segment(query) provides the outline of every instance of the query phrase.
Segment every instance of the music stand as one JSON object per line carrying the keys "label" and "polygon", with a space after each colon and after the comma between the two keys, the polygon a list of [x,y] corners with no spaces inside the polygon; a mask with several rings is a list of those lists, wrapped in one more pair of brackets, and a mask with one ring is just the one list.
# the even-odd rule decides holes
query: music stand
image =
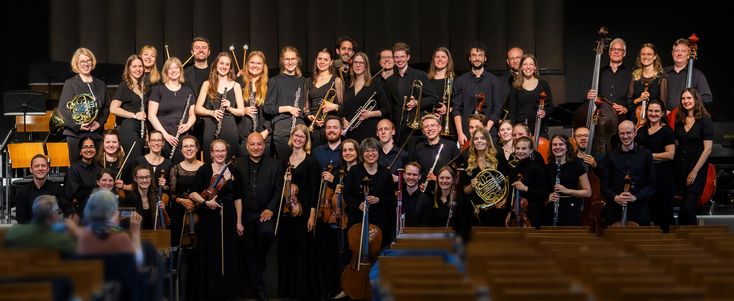
{"label": "music stand", "polygon": [[9,91],[3,92],[3,96],[4,116],[23,116],[24,133],[26,130],[26,115],[37,115],[41,116],[46,114],[45,104],[46,96],[44,93],[26,90],[20,90],[16,91]]}

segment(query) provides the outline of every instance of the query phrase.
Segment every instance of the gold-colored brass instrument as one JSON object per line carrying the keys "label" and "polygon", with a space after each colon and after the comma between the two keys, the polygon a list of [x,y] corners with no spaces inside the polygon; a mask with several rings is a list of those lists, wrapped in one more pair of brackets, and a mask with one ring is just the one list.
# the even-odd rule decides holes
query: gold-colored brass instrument
{"label": "gold-colored brass instrument", "polygon": [[496,170],[488,168],[476,175],[477,184],[474,188],[476,194],[481,198],[482,202],[478,204],[474,203],[473,205],[475,209],[475,214],[479,214],[480,210],[485,210],[495,206],[506,198],[508,192],[509,184],[508,179],[503,174]]}
{"label": "gold-colored brass instrument", "polygon": [[[97,101],[92,94],[84,93],[75,96],[66,104],[66,108],[70,111],[72,119],[77,125],[84,125],[93,122],[97,117],[99,109]],[[55,133],[60,133],[63,129],[65,125],[65,122],[58,109],[56,106],[49,121],[50,132]]]}
{"label": "gold-colored brass instrument", "polygon": [[442,102],[446,107],[446,112],[444,118],[444,125],[443,129],[441,133],[442,136],[447,136],[451,135],[450,130],[450,114],[452,91],[453,87],[454,75],[453,73],[449,73],[448,77],[444,86]]}
{"label": "gold-colored brass instrument", "polygon": [[[420,112],[421,114],[421,104],[422,98],[423,84],[420,80],[416,79],[412,81],[412,84],[410,96],[416,99],[415,113],[413,118],[411,122],[409,122],[407,126],[412,129],[420,129],[421,127],[420,123],[421,117]],[[407,97],[405,105],[407,105],[407,102],[411,100]],[[417,98],[416,95],[416,91],[417,93]]]}
{"label": "gold-colored brass instrument", "polygon": [[353,117],[348,124],[346,128],[343,129],[342,136],[346,136],[348,132],[353,130],[361,124],[362,120],[359,118],[362,112],[367,111],[373,111],[377,103],[374,97],[377,94],[374,91],[368,100],[368,101],[359,108],[355,113]]}
{"label": "gold-colored brass instrument", "polygon": [[329,88],[326,93],[320,104],[319,108],[314,116],[314,119],[308,129],[310,132],[314,132],[314,128],[317,122],[321,123],[326,119],[327,115],[324,111],[324,107],[326,103],[333,103],[336,97],[336,92],[335,85],[336,81],[334,81]]}

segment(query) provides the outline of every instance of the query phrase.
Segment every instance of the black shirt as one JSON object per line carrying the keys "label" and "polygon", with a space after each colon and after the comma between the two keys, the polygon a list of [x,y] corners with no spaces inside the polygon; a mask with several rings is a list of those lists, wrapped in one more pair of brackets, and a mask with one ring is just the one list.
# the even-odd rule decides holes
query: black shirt
{"label": "black shirt", "polygon": [[[396,159],[398,155],[399,147],[394,146],[388,153],[384,153],[381,149],[379,152],[380,155],[378,161],[378,165],[383,166],[381,167],[389,168],[391,173],[396,175],[398,169],[403,168],[404,164],[408,162],[408,154],[405,150],[401,151],[399,157]],[[392,166],[389,165],[392,163]]]}
{"label": "black shirt", "polygon": [[[112,99],[115,100],[119,100],[121,103],[121,108],[129,112],[141,112],[141,104],[142,106],[142,111],[147,113],[147,101],[144,94],[141,100],[141,96],[136,93],[129,88],[126,81],[122,81],[119,85]],[[116,121],[118,125],[122,123],[123,120],[128,119],[123,116],[117,116]]]}
{"label": "black shirt", "polygon": [[65,200],[63,190],[59,184],[46,179],[40,188],[37,187],[34,181],[31,182],[18,188],[15,197],[16,215],[16,219],[19,224],[26,224],[30,222],[33,217],[32,208],[34,200],[39,196],[44,195],[51,195],[57,197],[59,208],[66,214],[70,213],[70,204],[67,204]]}
{"label": "black shirt", "polygon": [[[400,120],[403,106],[405,102],[406,96],[409,101],[414,80],[419,80],[422,84],[422,97],[420,105],[420,111],[426,111],[432,109],[438,102],[439,96],[433,88],[429,81],[425,72],[412,68],[409,65],[402,77],[396,67],[393,76],[387,78],[386,93],[390,104],[391,118],[396,127],[400,124]],[[415,115],[415,107],[413,110],[404,112],[406,115],[410,112]],[[414,91],[415,97],[418,95],[417,91]]]}
{"label": "black shirt", "polygon": [[73,209],[75,213],[82,214],[88,197],[96,187],[96,179],[97,175],[102,168],[93,162],[88,164],[82,160],[79,161],[71,165],[67,171],[64,181],[64,190],[66,200],[72,204],[75,199],[78,205]]}
{"label": "black shirt", "polygon": [[[528,127],[533,130],[536,120],[537,112],[539,108],[540,93],[545,91],[546,95],[544,107],[545,113],[545,120],[552,115],[553,108],[553,104],[551,88],[545,80],[539,79],[536,87],[532,90],[527,90],[523,88],[512,88],[509,98],[510,100],[510,111],[509,113],[510,119],[514,124],[527,122]],[[547,127],[547,122],[543,122],[541,121],[541,133],[543,133]]]}
{"label": "black shirt", "polygon": [[64,121],[64,135],[76,137],[80,131],[80,125],[73,121],[71,111],[67,108],[67,104],[75,97],[84,94],[88,94],[96,100],[97,106],[97,116],[95,120],[99,123],[100,128],[95,131],[100,133],[105,130],[103,129],[109,114],[109,107],[110,103],[109,98],[106,92],[106,86],[104,82],[98,79],[94,78],[91,83],[85,83],[78,74],[71,78],[67,79],[64,84],[59,100],[59,112]]}
{"label": "black shirt", "polygon": [[283,177],[284,170],[280,161],[263,155],[259,162],[255,162],[248,158],[242,158],[235,163],[237,169],[241,171],[242,176],[243,192],[243,206],[244,212],[259,214],[263,209],[268,209],[277,214],[278,205],[282,190],[284,180]]}
{"label": "black shirt", "polygon": [[[665,71],[668,79],[668,101],[666,104],[666,109],[671,110],[679,106],[682,92],[686,87],[688,72],[688,67],[683,68],[679,72],[675,72],[673,66],[665,67]],[[711,91],[705,75],[699,70],[694,67],[692,77],[692,85],[698,92],[704,105],[709,106],[713,101]]]}
{"label": "black shirt", "polygon": [[618,65],[617,72],[613,72],[609,64],[603,67],[600,72],[600,78],[598,95],[614,103],[627,107],[627,96],[629,84],[631,80],[631,72],[624,64]]}
{"label": "black shirt", "polygon": [[409,153],[409,162],[416,161],[421,164],[421,175],[424,179],[428,173],[436,159],[441,144],[444,145],[433,172],[437,174],[439,170],[447,164],[453,159],[460,155],[460,150],[456,147],[456,142],[447,140],[439,137],[439,141],[436,145],[431,145],[426,141],[418,142],[413,150]]}
{"label": "black shirt", "polygon": [[402,193],[402,211],[405,216],[405,222],[404,226],[409,227],[425,227],[430,226],[432,214],[432,199],[430,199],[428,194],[422,192],[418,189],[411,195],[408,191],[407,187],[404,187]]}
{"label": "black shirt", "polygon": [[[688,131],[685,131],[684,120],[676,123],[674,133],[677,144],[676,148],[675,159],[676,174],[679,179],[677,184],[685,184],[685,180],[690,172],[692,171],[699,159],[704,149],[703,141],[708,140],[713,140],[714,132],[713,122],[710,117],[706,116],[695,120],[695,122]],[[707,170],[708,159],[699,171],[699,175]]]}
{"label": "black shirt", "polygon": [[278,110],[280,106],[293,106],[296,99],[296,92],[300,87],[301,90],[297,105],[302,111],[305,106],[305,78],[288,75],[282,73],[268,80],[268,91],[265,102],[263,106],[263,112],[267,115],[265,119],[272,119],[273,124],[281,120],[291,120],[292,115],[287,112],[283,113],[279,113]]}
{"label": "black shirt", "polygon": [[[515,75],[510,71],[507,71],[498,77],[496,88],[499,102],[501,104],[501,108],[500,115],[499,119],[504,119],[509,118],[509,103],[508,101],[512,85],[515,79]],[[504,116],[507,115],[507,117]]]}
{"label": "black shirt", "polygon": [[[158,109],[156,115],[162,126],[168,134],[175,135],[177,130],[178,124],[181,122],[182,116],[188,112],[190,106],[195,105],[196,101],[196,97],[191,88],[187,86],[183,86],[177,91],[173,91],[163,84],[158,84],[153,87],[149,97],[149,101],[158,103]],[[188,115],[184,119],[184,123],[188,121]],[[189,107],[185,107],[188,99]]]}
{"label": "black shirt", "polygon": [[363,193],[362,180],[366,177],[370,179],[370,194],[379,198],[379,202],[369,206],[369,222],[378,226],[382,230],[383,236],[383,246],[391,242],[394,231],[396,202],[395,204],[395,193],[396,189],[391,175],[387,169],[380,167],[375,175],[369,175],[365,169],[363,164],[359,164],[352,167],[344,178],[343,196],[347,204],[345,209],[348,215],[350,225],[361,223],[363,215],[363,211],[359,209],[360,203],[364,203],[365,197]]}
{"label": "black shirt", "polygon": [[648,149],[635,145],[634,148],[628,151],[624,151],[620,148],[616,148],[609,152],[606,156],[602,175],[601,192],[607,200],[607,204],[618,204],[613,201],[615,196],[623,192],[625,182],[624,179],[626,175],[630,175],[631,180],[630,192],[640,201],[647,200],[655,191],[656,184],[655,175],[655,170],[653,164],[652,154]]}
{"label": "black shirt", "polygon": [[485,103],[479,111],[490,119],[496,121],[500,119],[500,113],[504,102],[500,97],[498,87],[498,78],[485,69],[478,78],[471,70],[465,73],[455,79],[452,109],[453,107],[452,116],[462,116],[462,130],[468,137],[468,119],[474,112],[476,108],[479,93],[484,93],[485,97]]}
{"label": "black shirt", "polygon": [[203,82],[207,80],[211,69],[210,65],[203,69],[198,69],[195,65],[191,65],[184,70],[185,83],[193,92],[195,96],[194,101],[198,96],[200,92]]}

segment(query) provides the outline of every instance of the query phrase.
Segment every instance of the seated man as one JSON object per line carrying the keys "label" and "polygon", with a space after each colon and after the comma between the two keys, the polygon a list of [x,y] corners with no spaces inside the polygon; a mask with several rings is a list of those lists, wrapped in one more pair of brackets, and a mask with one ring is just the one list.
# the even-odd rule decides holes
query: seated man
{"label": "seated man", "polygon": [[[10,228],[5,238],[5,246],[10,248],[29,249],[27,248],[39,249],[58,250],[64,255],[71,255],[74,251],[76,247],[74,240],[62,224],[62,217],[56,197],[49,195],[40,195],[33,201],[32,210],[33,217],[29,224],[17,224]],[[70,221],[68,225],[74,225]]]}

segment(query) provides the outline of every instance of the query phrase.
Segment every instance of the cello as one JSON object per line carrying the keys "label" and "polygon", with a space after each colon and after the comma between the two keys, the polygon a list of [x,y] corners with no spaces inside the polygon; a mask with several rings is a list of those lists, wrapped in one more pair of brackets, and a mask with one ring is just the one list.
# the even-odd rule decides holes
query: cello
{"label": "cello", "polygon": [[366,176],[362,181],[363,192],[365,197],[363,204],[364,208],[362,222],[354,225],[350,229],[348,233],[349,246],[352,253],[352,257],[349,265],[343,269],[341,280],[341,285],[343,290],[351,299],[368,300],[372,298],[371,288],[369,280],[369,275],[371,266],[377,258],[379,252],[382,239],[382,234],[380,228],[373,224],[369,224],[369,205],[367,198],[369,192],[370,180]]}
{"label": "cello", "polygon": [[[534,144],[544,160],[544,164],[548,163],[548,158],[549,154],[550,144],[547,138],[541,137],[540,133],[542,118],[536,114],[536,120],[533,133],[534,137]],[[547,95],[545,91],[541,91],[539,95],[538,106],[538,115],[541,110],[544,110],[545,102]]]}

